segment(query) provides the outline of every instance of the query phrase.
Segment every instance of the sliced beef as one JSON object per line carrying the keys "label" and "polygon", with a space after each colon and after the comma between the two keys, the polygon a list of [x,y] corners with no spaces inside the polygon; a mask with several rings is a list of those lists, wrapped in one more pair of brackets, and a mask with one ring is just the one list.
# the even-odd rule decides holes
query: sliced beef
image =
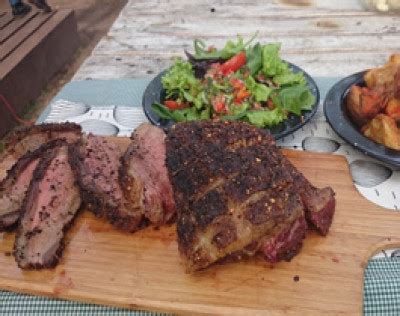
{"label": "sliced beef", "polygon": [[41,146],[33,152],[28,152],[20,158],[14,166],[9,170],[5,179],[0,182],[0,232],[13,229],[18,221],[21,207],[32,178],[34,171],[42,158],[46,156],[48,152],[54,149],[58,144],[58,140],[54,140]]}
{"label": "sliced beef", "polygon": [[121,186],[125,197],[133,206],[144,209],[144,215],[153,225],[161,225],[170,221],[174,217],[175,211],[172,189],[165,164],[166,151],[165,144],[165,133],[159,128],[146,123],[138,127],[132,135],[132,141],[126,152],[121,159],[120,176]]}
{"label": "sliced beef", "polygon": [[305,237],[307,229],[307,224],[305,219],[303,216],[299,216],[296,220],[289,225],[285,225],[284,227],[280,227],[277,234],[272,234],[272,236],[264,236],[259,242],[257,250],[261,251],[267,261],[274,263],[282,260],[289,261],[300,251],[302,245],[302,241]]}
{"label": "sliced beef", "polygon": [[96,216],[106,218],[116,227],[129,232],[133,232],[145,226],[147,222],[144,217],[144,210],[140,207],[141,201],[139,198],[135,203],[130,203],[124,196],[119,182],[118,171],[120,164],[120,159],[123,154],[118,146],[103,137],[97,136],[90,135],[82,138],[81,142],[70,147],[70,160],[75,170],[81,192],[82,199]]}
{"label": "sliced beef", "polygon": [[51,140],[58,139],[65,139],[67,142],[72,143],[76,142],[81,136],[81,128],[79,125],[72,123],[65,123],[59,124],[53,123],[51,124],[45,124],[35,125],[31,127],[24,127],[15,131],[8,139],[4,152],[0,157],[0,169],[5,170],[9,170],[22,156],[28,152],[33,151]]}
{"label": "sliced beef", "polygon": [[74,174],[68,161],[68,145],[65,141],[59,140],[57,146],[43,157],[36,168],[25,199],[21,208],[21,217],[18,228],[14,248],[14,252],[15,258],[20,268],[25,269],[32,268],[37,269],[54,267],[57,263],[62,253],[64,235],[76,215],[81,203],[79,191]]}
{"label": "sliced beef", "polygon": [[294,184],[302,199],[304,205],[307,222],[322,235],[326,235],[328,232],[332,222],[336,204],[334,191],[329,186],[321,189],[314,187],[290,162],[286,157],[285,159],[285,166],[290,172],[293,178]]}
{"label": "sliced beef", "polygon": [[[198,270],[225,258],[262,253],[268,261],[290,260],[300,249],[307,227],[305,218],[315,222],[315,217],[305,215],[314,211],[320,214],[328,214],[329,219],[316,221],[326,228],[331,222],[334,206],[331,202],[326,202],[327,198],[334,201],[333,195],[321,193],[331,192],[330,188],[322,191],[313,187],[279,151],[272,136],[266,131],[242,122],[222,122],[200,121],[175,124],[168,133],[166,142],[167,152],[166,164],[173,189],[177,212],[177,229],[179,250],[183,257],[188,271]],[[300,179],[303,183],[309,183],[309,188],[300,191],[300,183],[295,183]],[[306,195],[312,191],[312,199]],[[324,208],[330,208],[331,212],[325,212]]]}

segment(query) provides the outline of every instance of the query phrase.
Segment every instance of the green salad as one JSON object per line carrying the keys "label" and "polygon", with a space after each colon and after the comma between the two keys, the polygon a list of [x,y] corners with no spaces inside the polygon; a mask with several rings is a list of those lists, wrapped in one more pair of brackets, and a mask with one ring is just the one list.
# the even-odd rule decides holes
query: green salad
{"label": "green salad", "polygon": [[286,119],[290,113],[301,117],[301,110],[310,110],[316,101],[308,86],[303,72],[294,73],[286,62],[279,57],[280,43],[271,43],[267,44],[253,43],[254,38],[246,42],[239,36],[236,42],[228,41],[223,49],[219,50],[213,47],[207,47],[202,40],[194,40],[194,55],[187,53],[189,60],[176,59],[173,65],[162,78],[162,83],[166,96],[162,104],[155,103],[151,106],[155,113],[162,118],[177,121],[186,121],[207,119],[224,120],[243,120],[259,127],[271,127],[278,124]]}

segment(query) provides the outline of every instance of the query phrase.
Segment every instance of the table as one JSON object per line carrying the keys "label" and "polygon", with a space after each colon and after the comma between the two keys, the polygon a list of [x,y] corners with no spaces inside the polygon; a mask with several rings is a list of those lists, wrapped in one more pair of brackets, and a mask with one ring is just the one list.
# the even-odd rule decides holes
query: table
{"label": "table", "polygon": [[259,31],[258,38],[262,41],[278,41],[282,43],[282,53],[284,58],[300,66],[314,76],[340,77],[384,63],[388,56],[398,48],[398,39],[400,31],[398,16],[386,15],[365,11],[359,1],[299,0],[264,1],[260,0],[206,1],[130,0],[108,33],[100,42],[76,74],[73,80],[138,78],[154,75],[171,64],[171,57],[183,56],[182,48],[191,49],[193,39],[199,37],[216,46],[239,33],[247,38]]}
{"label": "table", "polygon": [[163,0],[130,0],[106,36],[102,39],[93,52],[75,75],[74,80],[95,79],[135,78],[157,73],[169,65],[173,56],[183,56],[183,48],[191,49],[193,38],[201,38],[212,44],[217,45],[240,34],[248,39],[259,30],[258,38],[262,41],[278,41],[282,43],[282,52],[284,57],[303,68],[313,76],[342,76],[382,64],[390,54],[399,49],[398,42],[400,27],[397,15],[385,15],[364,10],[359,0],[235,0],[201,1],[183,0],[179,1]]}

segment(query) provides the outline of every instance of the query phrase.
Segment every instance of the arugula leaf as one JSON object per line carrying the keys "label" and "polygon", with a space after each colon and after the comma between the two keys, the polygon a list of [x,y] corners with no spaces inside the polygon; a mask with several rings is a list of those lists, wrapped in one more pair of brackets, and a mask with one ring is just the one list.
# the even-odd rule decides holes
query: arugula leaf
{"label": "arugula leaf", "polygon": [[280,74],[288,72],[289,68],[287,64],[280,59],[279,53],[281,45],[278,43],[272,43],[262,46],[262,71],[266,77],[273,77]]}
{"label": "arugula leaf", "polygon": [[267,101],[269,97],[273,90],[273,89],[268,87],[265,85],[261,83],[257,83],[253,77],[251,76],[250,76],[245,79],[245,83],[246,87],[254,97],[256,102],[262,102]]}
{"label": "arugula leaf", "polygon": [[[210,56],[212,52],[207,52],[207,48],[205,43],[203,40],[199,39],[195,39],[193,43],[194,44],[195,56],[195,57],[199,58],[201,58],[197,56],[201,56],[204,54],[208,53],[208,56]],[[212,57],[208,57],[211,58],[215,58],[214,56]]]}
{"label": "arugula leaf", "polygon": [[171,111],[168,108],[163,105],[159,103],[153,103],[151,106],[152,109],[154,113],[160,117],[160,118],[165,119],[172,119],[171,115]]}
{"label": "arugula leaf", "polygon": [[273,81],[275,83],[282,86],[283,85],[290,85],[297,84],[304,85],[306,84],[306,80],[303,73],[302,72],[294,73],[290,71],[287,73],[285,73],[274,76]]}
{"label": "arugula leaf", "polygon": [[315,98],[313,94],[309,90],[308,86],[298,85],[294,86],[281,89],[278,94],[272,97],[274,104],[279,107],[287,110],[297,115],[301,115],[301,110],[311,110],[312,106],[315,102]]}
{"label": "arugula leaf", "polygon": [[246,64],[252,76],[253,76],[259,71],[262,66],[262,48],[259,42],[253,46],[248,48],[246,51],[246,57],[247,61]]}
{"label": "arugula leaf", "polygon": [[236,43],[230,40],[226,43],[223,49],[219,50],[213,50],[209,51],[204,41],[197,39],[194,40],[194,47],[195,53],[194,57],[197,59],[214,59],[219,58],[224,59],[228,59],[232,57],[242,51],[254,40],[258,33],[257,31],[248,42],[244,42],[242,36],[238,35]]}
{"label": "arugula leaf", "polygon": [[250,111],[246,113],[245,120],[254,125],[261,128],[263,127],[276,125],[286,119],[286,116],[284,112],[280,108],[276,108],[273,110],[258,110]]}

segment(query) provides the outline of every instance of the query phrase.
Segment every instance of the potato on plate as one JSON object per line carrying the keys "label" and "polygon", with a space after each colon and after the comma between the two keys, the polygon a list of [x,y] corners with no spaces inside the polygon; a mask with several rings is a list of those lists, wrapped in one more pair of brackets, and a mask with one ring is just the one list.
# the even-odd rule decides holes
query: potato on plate
{"label": "potato on plate", "polygon": [[381,86],[388,87],[393,86],[396,73],[400,70],[400,54],[393,54],[385,65],[381,67],[372,69],[367,72],[364,76],[364,80],[368,88],[383,87]]}
{"label": "potato on plate", "polygon": [[369,122],[363,126],[361,130],[365,136],[371,139],[376,142],[384,145],[388,147],[396,150],[400,150],[400,131],[394,119],[391,117],[384,114],[379,114]]}
{"label": "potato on plate", "polygon": [[366,87],[361,87],[353,85],[350,89],[346,99],[346,103],[350,116],[355,123],[360,127],[366,124],[379,113],[384,110],[385,106],[384,98],[380,94],[379,92],[370,89]]}
{"label": "potato on plate", "polygon": [[388,116],[392,117],[396,122],[400,123],[400,99],[398,99],[392,98],[388,103],[386,107],[385,112]]}

